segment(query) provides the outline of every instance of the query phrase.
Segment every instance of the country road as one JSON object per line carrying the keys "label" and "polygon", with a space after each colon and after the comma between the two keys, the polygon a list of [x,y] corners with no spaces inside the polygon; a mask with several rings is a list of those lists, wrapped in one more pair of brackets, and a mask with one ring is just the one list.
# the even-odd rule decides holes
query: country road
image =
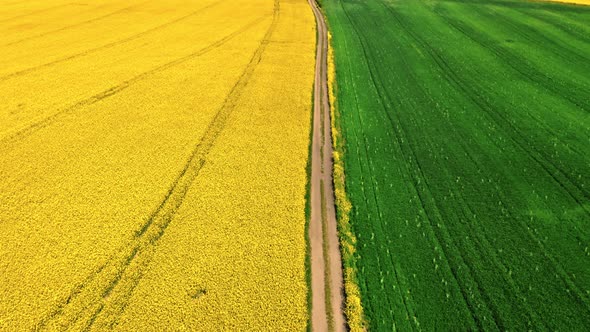
{"label": "country road", "polygon": [[308,0],[315,16],[317,29],[316,67],[315,72],[312,153],[311,188],[311,217],[309,231],[311,258],[312,300],[312,316],[311,323],[313,331],[345,331],[346,327],[343,307],[344,303],[342,267],[335,210],[332,174],[332,147],[330,117],[330,107],[328,98],[327,69],[328,38],[326,25],[323,15],[314,0]]}

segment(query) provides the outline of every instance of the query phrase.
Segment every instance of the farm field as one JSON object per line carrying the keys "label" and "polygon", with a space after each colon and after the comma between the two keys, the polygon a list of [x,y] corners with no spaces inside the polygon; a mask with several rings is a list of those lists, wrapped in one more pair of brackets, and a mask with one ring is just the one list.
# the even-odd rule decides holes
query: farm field
{"label": "farm field", "polygon": [[590,0],[554,0],[555,2],[559,2],[572,4],[585,5],[590,5]]}
{"label": "farm field", "polygon": [[321,0],[332,36],[336,76],[337,126],[342,132],[346,191],[352,207],[350,218],[352,233],[356,238],[356,253],[346,264],[354,264],[365,318],[370,331],[413,330],[558,330],[571,331],[590,330],[590,24],[590,7],[538,2],[477,0],[465,1],[443,0]]}
{"label": "farm field", "polygon": [[103,1],[86,3],[56,0],[19,2],[6,0],[0,4],[0,229],[0,330],[244,330],[303,330],[308,321],[305,224],[305,203],[315,51],[315,21],[306,0]]}

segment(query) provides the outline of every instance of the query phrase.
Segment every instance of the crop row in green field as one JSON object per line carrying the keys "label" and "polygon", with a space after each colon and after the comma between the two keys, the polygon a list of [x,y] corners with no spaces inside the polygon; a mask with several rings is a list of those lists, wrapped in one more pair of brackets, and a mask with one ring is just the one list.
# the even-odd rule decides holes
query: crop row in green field
{"label": "crop row in green field", "polygon": [[344,137],[346,188],[352,204],[351,222],[358,241],[356,254],[360,289],[366,318],[372,330],[410,329],[441,330],[590,330],[590,25],[590,8],[569,5],[499,0],[442,1],[322,0],[332,33],[335,57],[338,108]]}

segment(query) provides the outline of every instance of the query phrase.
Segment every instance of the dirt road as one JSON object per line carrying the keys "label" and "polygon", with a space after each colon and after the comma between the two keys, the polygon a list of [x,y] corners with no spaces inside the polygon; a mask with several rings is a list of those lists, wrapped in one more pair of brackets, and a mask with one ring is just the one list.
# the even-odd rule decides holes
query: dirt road
{"label": "dirt road", "polygon": [[316,71],[314,89],[314,102],[311,179],[311,217],[309,229],[311,256],[312,302],[312,318],[311,322],[313,331],[346,331],[346,326],[343,308],[344,304],[342,267],[337,230],[337,222],[335,212],[332,173],[332,149],[330,115],[330,107],[328,98],[327,69],[328,37],[324,17],[314,0],[308,0],[315,15],[317,25],[317,40]]}

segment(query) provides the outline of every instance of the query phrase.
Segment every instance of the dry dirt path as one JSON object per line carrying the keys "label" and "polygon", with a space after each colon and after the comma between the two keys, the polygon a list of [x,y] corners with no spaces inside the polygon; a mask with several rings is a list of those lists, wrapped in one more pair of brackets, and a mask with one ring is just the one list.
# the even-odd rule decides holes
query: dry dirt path
{"label": "dry dirt path", "polygon": [[311,256],[312,302],[311,324],[313,331],[346,331],[343,307],[344,302],[342,266],[337,229],[334,201],[332,174],[332,148],[330,118],[330,106],[328,100],[327,69],[328,35],[324,17],[314,0],[308,0],[316,18],[317,38],[316,71],[314,89],[314,102],[311,179],[311,217],[309,229]]}

